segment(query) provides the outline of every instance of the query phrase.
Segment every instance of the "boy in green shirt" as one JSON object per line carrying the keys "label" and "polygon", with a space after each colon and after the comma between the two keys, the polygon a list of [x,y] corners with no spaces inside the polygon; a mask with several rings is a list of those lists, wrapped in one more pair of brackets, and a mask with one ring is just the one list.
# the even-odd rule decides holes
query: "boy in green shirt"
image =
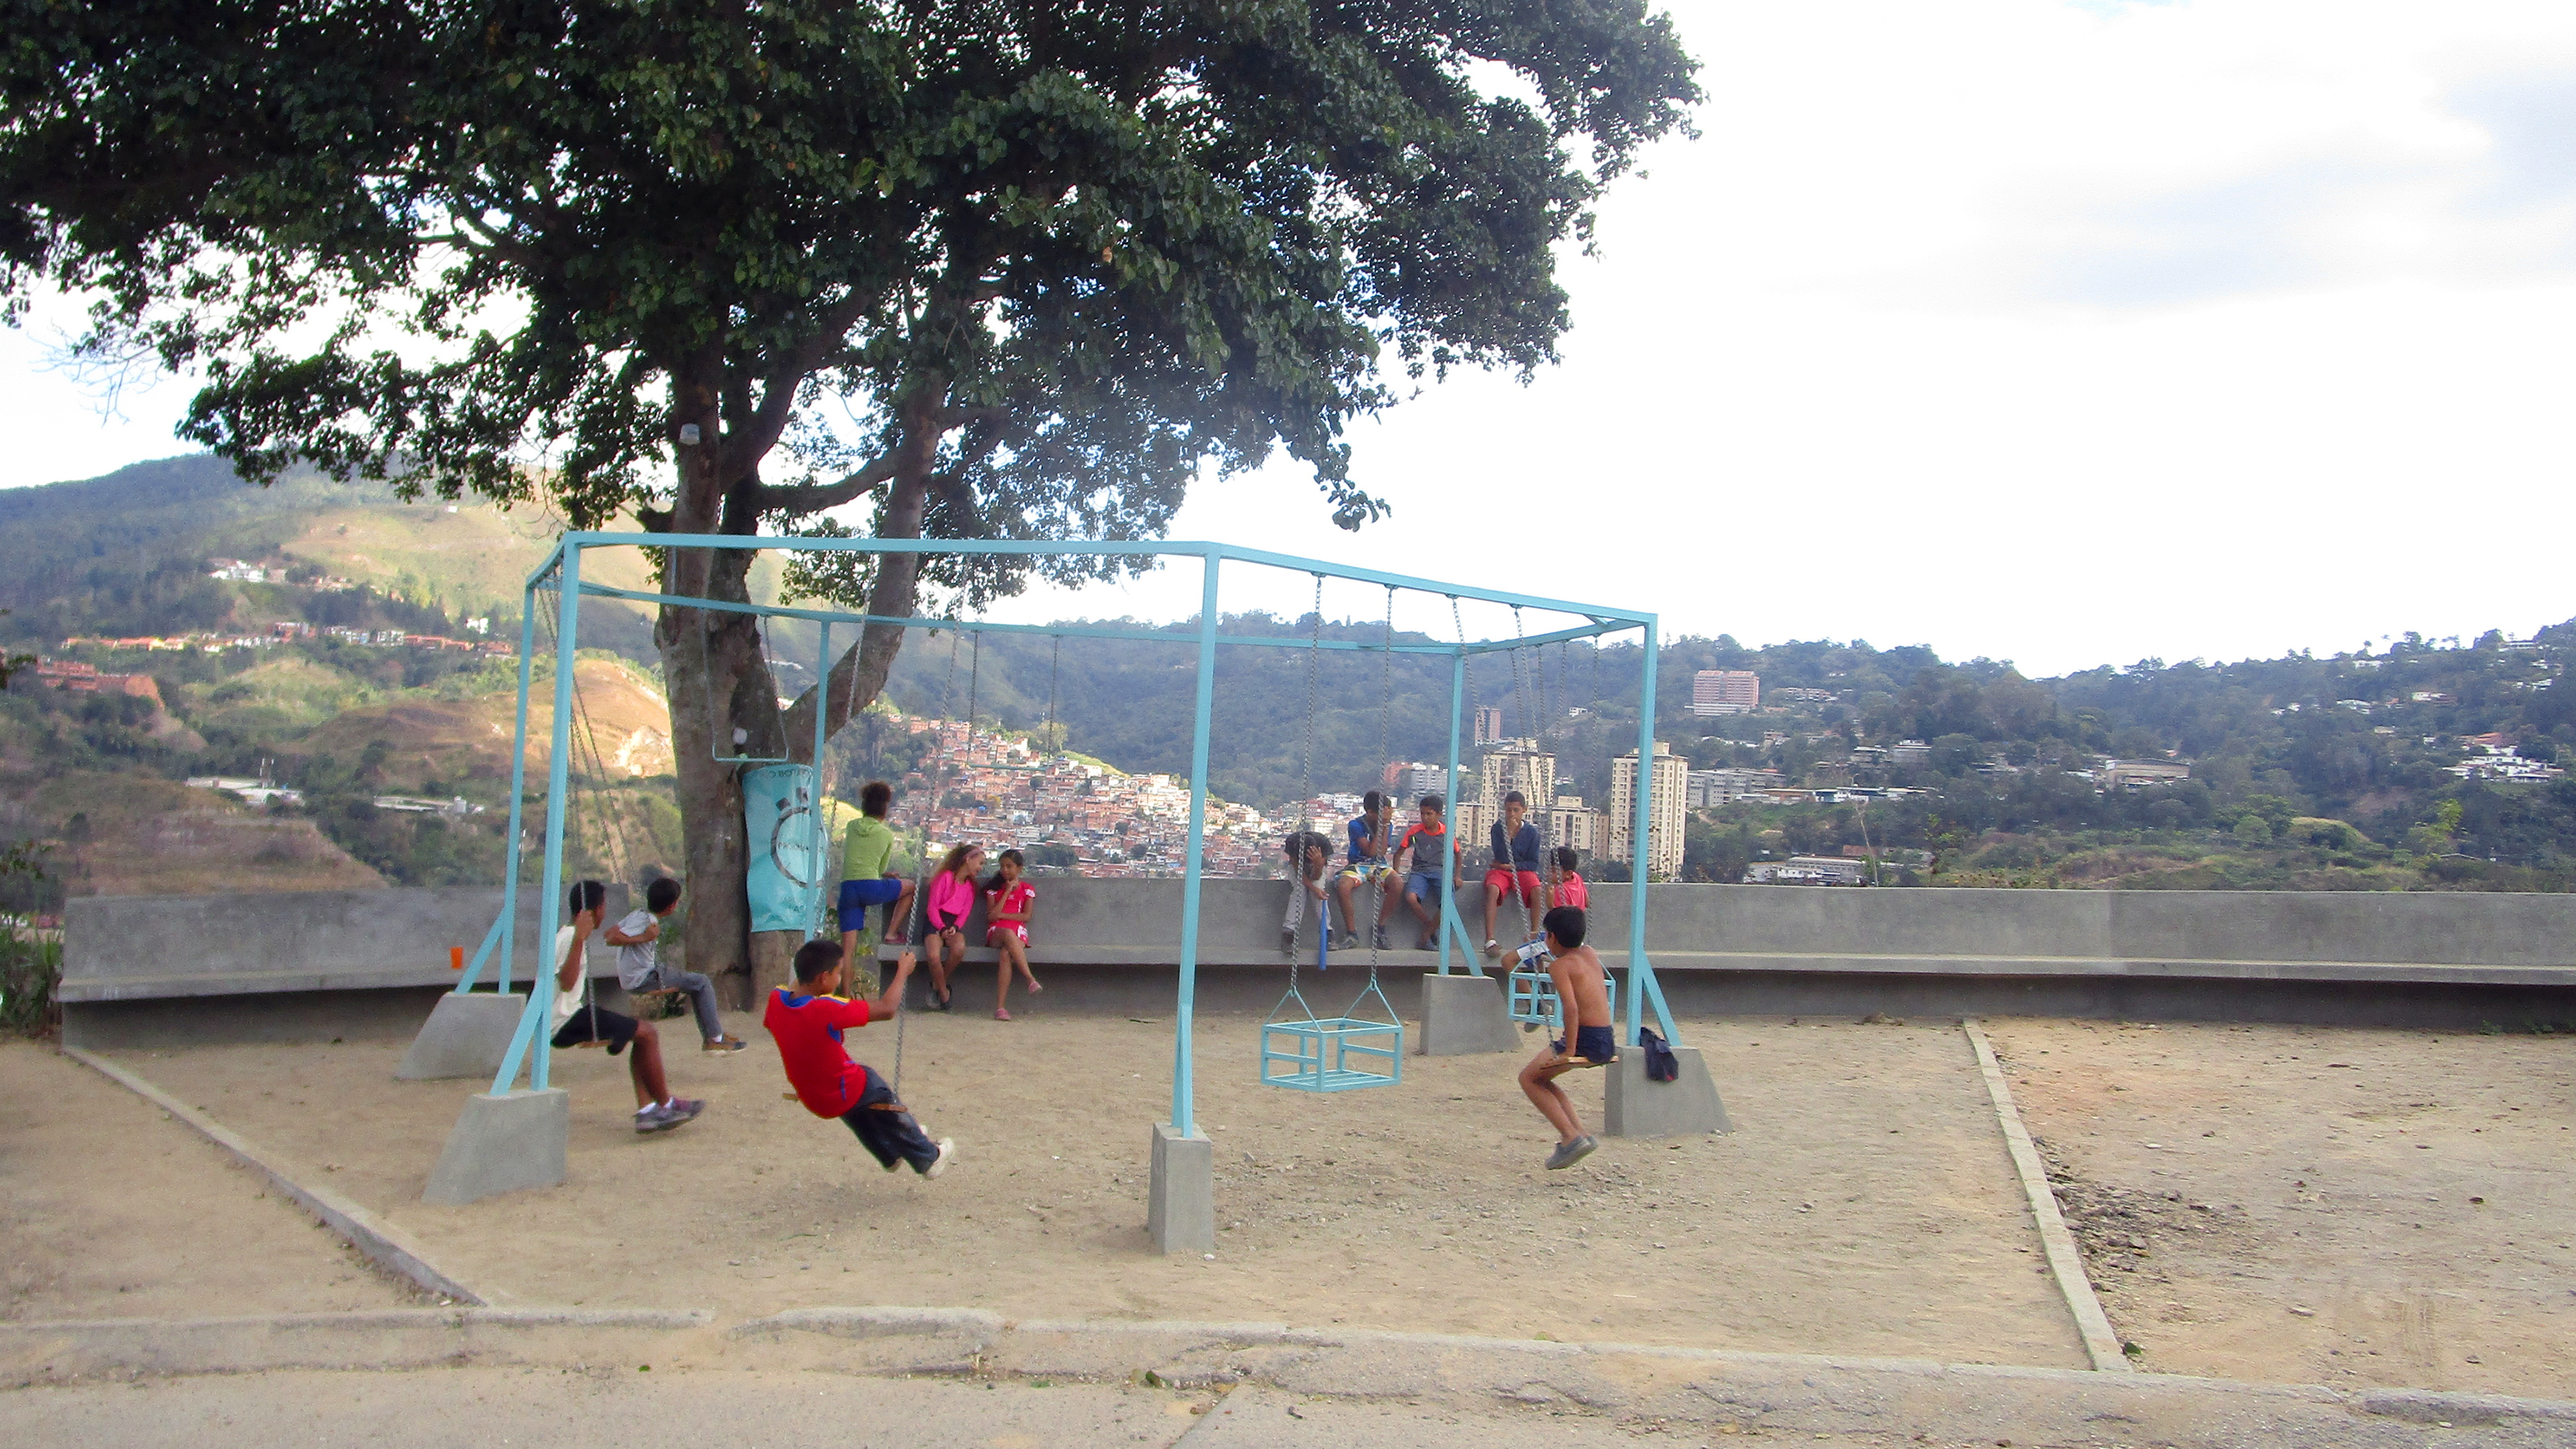
{"label": "boy in green shirt", "polygon": [[886,905],[886,942],[900,944],[906,940],[914,883],[889,870],[898,841],[885,819],[891,805],[892,789],[885,781],[870,781],[860,793],[862,816],[851,824],[845,835],[837,908],[844,960],[858,960],[858,936],[865,930],[868,907]]}

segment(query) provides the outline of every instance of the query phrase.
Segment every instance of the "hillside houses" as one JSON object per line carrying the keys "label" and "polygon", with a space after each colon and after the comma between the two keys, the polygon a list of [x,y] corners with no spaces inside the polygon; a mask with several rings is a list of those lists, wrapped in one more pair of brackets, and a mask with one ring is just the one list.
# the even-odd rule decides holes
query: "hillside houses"
{"label": "hillside houses", "polygon": [[[931,753],[898,783],[905,803],[897,808],[907,823],[923,827],[935,852],[966,841],[989,849],[1053,847],[1073,855],[1079,875],[1104,878],[1178,876],[1184,869],[1190,794],[1187,783],[1167,774],[1132,775],[1067,754],[1043,755],[1024,737],[972,729],[964,722],[912,718],[905,722],[911,734],[930,735]],[[1243,805],[1211,799],[1205,827],[1206,874],[1219,878],[1269,875],[1279,832],[1259,811]],[[916,803],[929,799],[936,785],[936,802],[924,810]]]}

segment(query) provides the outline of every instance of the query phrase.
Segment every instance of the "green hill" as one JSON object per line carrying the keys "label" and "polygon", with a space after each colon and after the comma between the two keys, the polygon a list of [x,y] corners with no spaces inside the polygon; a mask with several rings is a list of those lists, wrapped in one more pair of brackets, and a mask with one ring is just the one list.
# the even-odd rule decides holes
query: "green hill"
{"label": "green hill", "polygon": [[[1657,731],[1698,768],[1772,769],[1782,786],[1895,793],[1845,801],[1744,801],[1694,812],[1684,875],[1732,881],[1763,856],[1900,848],[1891,882],[2148,887],[2567,889],[2576,884],[2576,778],[2545,774],[2576,749],[2575,623],[2521,641],[2406,641],[2376,655],[2132,664],[2035,681],[1986,658],[1952,664],[1925,647],[1807,640],[1748,650],[1727,637],[1675,639],[1662,654]],[[472,504],[404,503],[385,489],[298,476],[255,490],[208,457],[145,463],[96,479],[0,493],[0,640],[51,652],[68,636],[260,631],[279,619],[455,634],[469,615],[510,632],[518,585],[553,536],[545,516]],[[454,793],[501,805],[496,736],[508,718],[509,670],[467,657],[314,640],[264,651],[83,654],[103,668],[150,673],[161,702],[14,689],[0,703],[0,803],[18,802],[0,837],[60,830],[34,787],[61,773],[253,774],[266,767],[310,791],[320,828],[361,863],[400,883],[497,870],[498,840],[368,813],[373,792]],[[1188,625],[1166,625],[1164,641],[1054,640],[1030,634],[916,636],[898,662],[888,695],[901,708],[1021,729],[1056,720],[1073,748],[1132,771],[1186,773],[1194,671]],[[1387,758],[1439,761],[1448,742],[1446,663],[1357,652],[1325,653],[1311,680],[1299,650],[1238,648],[1220,656],[1210,783],[1221,796],[1269,805],[1299,791],[1365,789]],[[1564,779],[1598,805],[1637,728],[1634,646],[1482,659],[1473,702],[1503,708],[1507,734],[1542,733]],[[676,846],[661,765],[668,748],[644,611],[607,604],[586,610],[585,642],[645,666],[599,680],[614,769],[637,839],[595,842],[599,859]],[[1712,719],[1689,713],[1692,672],[1747,669],[1762,677],[1762,710]],[[897,773],[909,744],[899,731],[858,728],[836,742],[838,780]],[[772,636],[783,689],[810,680],[811,628],[782,622]],[[2131,786],[2103,775],[2103,759],[2187,766],[2189,778]],[[206,577],[215,558],[272,566],[292,582],[232,583]],[[1303,637],[1307,620],[1229,618],[1228,632]],[[640,585],[642,560],[608,553],[592,572]],[[1326,623],[1327,638],[1375,644],[1377,625]]]}

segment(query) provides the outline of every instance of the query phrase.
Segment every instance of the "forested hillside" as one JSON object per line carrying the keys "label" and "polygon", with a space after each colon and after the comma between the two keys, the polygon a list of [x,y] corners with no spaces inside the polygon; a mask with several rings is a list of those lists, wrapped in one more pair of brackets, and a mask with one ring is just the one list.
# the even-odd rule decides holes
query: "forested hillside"
{"label": "forested hillside", "polygon": [[[1949,664],[1925,647],[1806,641],[1748,650],[1725,637],[1673,641],[1659,659],[1658,733],[1700,768],[1773,769],[1782,785],[1892,793],[1831,802],[1744,801],[1696,813],[1684,875],[1732,881],[1763,857],[1889,848],[1886,883],[2355,888],[2566,889],[2576,860],[2576,779],[2531,778],[2576,746],[2576,698],[2563,678],[2576,623],[2523,641],[2407,639],[2345,654],[2217,663],[2148,661],[2034,681],[1991,659]],[[308,789],[313,819],[348,856],[397,883],[478,878],[499,858],[479,825],[447,826],[369,811],[362,796],[402,789],[504,804],[487,745],[511,672],[484,659],[309,640],[266,650],[140,652],[61,647],[65,637],[263,630],[280,619],[450,633],[473,611],[513,636],[516,586],[551,536],[540,519],[402,503],[381,491],[302,478],[254,491],[206,459],[171,459],[81,483],[0,493],[0,644],[152,677],[158,701],[43,692],[24,677],[0,703],[0,836],[63,838],[81,792],[64,779],[259,772]],[[1228,647],[1220,656],[1211,783],[1225,797],[1269,807],[1309,781],[1317,791],[1366,787],[1386,759],[1442,760],[1449,742],[1447,662],[1371,652],[1296,650]],[[1168,643],[949,632],[912,639],[888,689],[898,707],[1020,729],[1056,720],[1072,748],[1132,771],[1187,772],[1193,675],[1191,626],[1159,626]],[[1483,656],[1473,675],[1475,701],[1504,709],[1506,733],[1543,736],[1569,789],[1603,802],[1611,757],[1634,747],[1639,653],[1632,642]],[[584,639],[640,665],[613,729],[632,766],[654,699],[642,616],[601,604]],[[1765,695],[1759,712],[1707,719],[1689,713],[1691,674],[1706,667],[1756,671]],[[835,751],[842,779],[901,764],[908,747],[881,727],[849,730]],[[2188,780],[2104,789],[2103,758],[2188,766]],[[628,811],[668,834],[667,788],[651,777],[622,776]],[[255,584],[206,577],[218,557],[270,561],[280,577]],[[1311,620],[1229,617],[1228,633],[1305,638]],[[1379,623],[1326,621],[1325,638],[1380,644]],[[790,665],[810,652],[810,635],[783,626],[774,650]],[[1925,746],[1885,765],[1872,752],[1908,741]]]}

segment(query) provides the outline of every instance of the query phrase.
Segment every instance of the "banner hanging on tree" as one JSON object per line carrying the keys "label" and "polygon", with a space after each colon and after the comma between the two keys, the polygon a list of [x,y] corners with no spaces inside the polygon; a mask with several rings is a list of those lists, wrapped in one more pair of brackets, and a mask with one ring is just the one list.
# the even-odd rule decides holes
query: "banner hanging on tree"
{"label": "banner hanging on tree", "polygon": [[807,765],[779,764],[748,770],[743,777],[745,829],[751,852],[746,884],[750,908],[750,928],[755,931],[803,931],[812,923],[815,890],[824,866],[814,811],[815,770]]}

